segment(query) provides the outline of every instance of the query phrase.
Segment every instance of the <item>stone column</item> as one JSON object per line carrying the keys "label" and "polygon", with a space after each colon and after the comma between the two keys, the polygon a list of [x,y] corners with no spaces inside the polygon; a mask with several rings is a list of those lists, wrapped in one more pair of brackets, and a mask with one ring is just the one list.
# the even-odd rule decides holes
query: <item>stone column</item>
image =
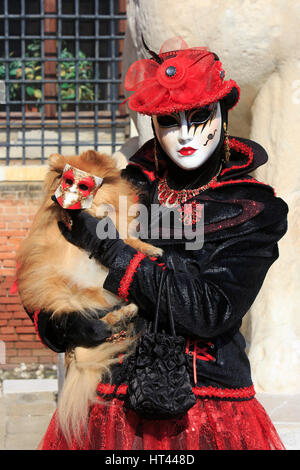
{"label": "stone column", "polygon": [[299,266],[300,245],[299,241],[300,223],[300,155],[298,138],[300,130],[300,99],[297,95],[297,82],[300,96],[300,62],[289,58],[274,71],[259,91],[252,108],[252,118],[251,138],[258,142],[262,142],[269,155],[268,163],[257,169],[255,173],[256,178],[273,186],[277,195],[283,198],[289,206],[288,223],[288,232],[279,243],[279,258],[272,266],[261,290],[251,310],[251,344],[249,355],[257,390],[266,391],[276,390],[277,392],[294,393],[300,390],[300,326],[299,315],[300,307],[299,284],[300,271]]}

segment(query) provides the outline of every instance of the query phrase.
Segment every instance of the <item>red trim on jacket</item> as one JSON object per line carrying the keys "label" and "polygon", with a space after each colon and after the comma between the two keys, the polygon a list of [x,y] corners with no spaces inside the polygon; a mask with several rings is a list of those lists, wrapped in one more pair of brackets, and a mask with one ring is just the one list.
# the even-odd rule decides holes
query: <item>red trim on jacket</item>
{"label": "red trim on jacket", "polygon": [[237,140],[233,138],[229,138],[229,145],[231,149],[235,150],[244,154],[248,156],[248,160],[245,164],[241,165],[235,165],[228,168],[226,168],[221,172],[221,176],[228,172],[229,171],[236,169],[240,169],[248,167],[253,161],[254,155],[254,153],[252,149],[244,143]]}
{"label": "red trim on jacket", "polygon": [[[206,386],[193,387],[193,392],[196,397],[200,397],[204,398],[207,397],[225,399],[252,399],[255,395],[255,390],[253,385],[241,388],[222,388],[210,386],[204,387]],[[97,387],[97,393],[103,397],[113,395],[114,397],[122,399],[126,394],[128,386],[126,384],[122,384],[117,387],[116,385],[99,383]]]}
{"label": "red trim on jacket", "polygon": [[[126,269],[125,273],[120,282],[120,285],[118,291],[118,296],[124,298],[128,302],[128,297],[130,286],[132,282],[134,274],[136,273],[139,266],[140,266],[141,261],[147,256],[141,252],[137,252],[133,257]],[[162,267],[162,271],[166,269],[166,265],[162,262],[163,263],[157,263],[158,266]],[[158,259],[155,257],[148,258],[152,261],[156,261]]]}
{"label": "red trim on jacket", "polygon": [[133,257],[130,262],[126,269],[125,273],[121,280],[118,292],[119,297],[121,297],[128,301],[127,297],[129,292],[130,284],[132,283],[133,277],[139,266],[141,262],[146,256],[146,255],[141,252],[137,252]]}
{"label": "red trim on jacket", "polygon": [[150,170],[145,169],[142,164],[140,164],[136,162],[130,162],[129,160],[128,165],[131,165],[139,167],[143,172],[148,177],[151,182],[155,180],[156,178],[155,172]]}
{"label": "red trim on jacket", "polygon": [[[254,154],[253,150],[249,146],[244,143],[237,140],[233,138],[229,138],[229,144],[230,148],[244,154],[248,156],[248,160],[245,164],[241,165],[235,165],[228,168],[222,169],[220,176],[222,176],[228,172],[232,170],[245,168],[249,166],[253,162]],[[242,179],[233,179],[221,182],[216,181],[211,185],[211,189],[215,189],[221,186],[230,184],[243,183],[253,183],[262,185],[270,187],[273,190],[275,197],[276,195],[275,189],[269,185],[265,183],[257,181],[255,178],[251,177],[246,179],[240,178]]]}
{"label": "red trim on jacket", "polygon": [[244,399],[248,399],[253,398],[255,394],[255,390],[253,384],[252,386],[241,388],[231,388],[233,389],[227,388],[223,389],[216,387],[211,386],[205,387],[193,387],[193,391],[196,396],[203,397],[225,398]]}

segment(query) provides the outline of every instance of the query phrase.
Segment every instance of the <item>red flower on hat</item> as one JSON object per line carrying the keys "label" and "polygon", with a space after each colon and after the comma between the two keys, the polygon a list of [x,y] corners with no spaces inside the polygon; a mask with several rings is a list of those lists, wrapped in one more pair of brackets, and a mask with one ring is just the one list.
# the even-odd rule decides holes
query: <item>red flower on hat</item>
{"label": "red flower on hat", "polygon": [[[238,91],[229,108],[235,105],[238,100],[239,88],[233,80],[224,81],[225,73],[220,62],[213,53],[204,48],[189,48],[182,46],[180,50],[159,53],[156,61],[152,59],[144,59],[136,61],[128,70],[125,80],[125,88],[129,91],[134,91],[129,100],[129,108],[144,114],[166,114],[204,106],[228,96],[234,87]],[[164,50],[164,45],[161,50]]]}

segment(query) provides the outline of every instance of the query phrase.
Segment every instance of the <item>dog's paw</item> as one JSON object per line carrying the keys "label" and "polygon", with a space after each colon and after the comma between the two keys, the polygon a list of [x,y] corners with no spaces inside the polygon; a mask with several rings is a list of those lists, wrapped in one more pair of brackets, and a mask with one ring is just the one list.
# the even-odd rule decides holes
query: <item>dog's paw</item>
{"label": "dog's paw", "polygon": [[129,320],[135,317],[138,311],[138,307],[136,304],[132,303],[130,303],[130,304],[122,308],[122,310],[126,319],[130,319]]}
{"label": "dog's paw", "polygon": [[146,249],[145,253],[147,256],[151,256],[160,257],[163,255],[163,250],[161,248],[153,246],[152,246],[147,249]]}
{"label": "dog's paw", "polygon": [[149,257],[158,257],[162,256],[163,252],[163,250],[162,249],[136,238],[130,238],[123,241],[138,251],[140,251]]}
{"label": "dog's paw", "polygon": [[133,303],[129,303],[131,304],[125,305],[123,306],[118,309],[108,313],[101,320],[107,323],[112,327],[116,327],[120,322],[122,323],[126,323],[130,321],[135,317],[138,311],[138,306]]}

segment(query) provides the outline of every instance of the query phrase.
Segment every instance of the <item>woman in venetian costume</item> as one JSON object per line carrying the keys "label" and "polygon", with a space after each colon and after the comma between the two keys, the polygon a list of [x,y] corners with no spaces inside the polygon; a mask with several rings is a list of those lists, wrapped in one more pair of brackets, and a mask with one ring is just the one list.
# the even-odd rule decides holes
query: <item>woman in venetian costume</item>
{"label": "woman in venetian costume", "polygon": [[[150,211],[153,204],[173,208],[183,226],[194,227],[204,214],[204,246],[191,248],[186,239],[176,236],[177,224],[171,227],[169,238],[164,237],[160,227],[157,239],[151,240],[151,223],[143,234],[154,244],[163,248],[163,256],[158,259],[150,259],[128,246],[119,238],[98,240],[95,229],[97,221],[84,211],[74,217],[72,230],[62,230],[65,237],[72,243],[90,252],[93,246],[93,257],[109,269],[103,288],[139,306],[135,327],[138,333],[153,319],[160,277],[164,269],[168,272],[170,295],[176,331],[186,339],[186,353],[196,402],[183,417],[164,420],[143,418],[123,404],[127,391],[127,374],[125,362],[112,367],[112,383],[98,383],[99,403],[91,406],[87,430],[81,440],[68,445],[58,427],[54,416],[44,437],[41,448],[48,449],[205,450],[254,450],[285,449],[262,405],[256,400],[249,362],[245,350],[245,341],[240,331],[242,319],[253,303],[262,285],[269,268],[278,257],[278,242],[287,230],[287,204],[276,195],[272,187],[254,179],[248,174],[267,161],[266,151],[258,144],[250,140],[228,136],[228,111],[238,103],[240,91],[234,80],[225,80],[225,73],[218,56],[204,48],[190,48],[181,40],[174,49],[167,40],[158,55],[150,50],[151,58],[135,62],[128,71],[125,82],[126,89],[133,91],[128,103],[132,110],[152,117],[154,138],[144,144],[130,160],[122,175],[141,189],[141,201]],[[49,312],[42,312],[38,325],[40,336],[59,351],[67,350],[69,332],[65,324],[52,326]],[[167,321],[166,287],[163,285],[159,324],[163,327]],[[77,332],[77,346],[81,345],[80,335],[86,329],[84,324]],[[99,343],[105,339],[99,327]]]}

